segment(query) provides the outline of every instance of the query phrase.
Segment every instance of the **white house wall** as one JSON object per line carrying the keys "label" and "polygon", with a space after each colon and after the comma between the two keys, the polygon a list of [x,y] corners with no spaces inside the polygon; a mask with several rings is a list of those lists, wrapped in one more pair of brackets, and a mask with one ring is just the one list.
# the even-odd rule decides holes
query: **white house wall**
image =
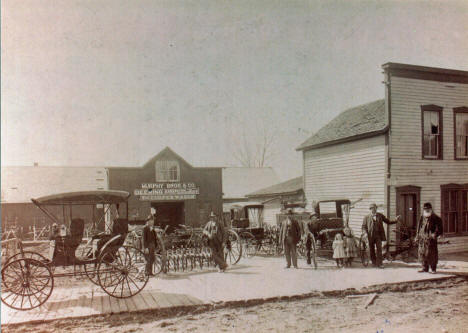
{"label": "white house wall", "polygon": [[[391,166],[390,191],[390,216],[396,216],[396,186],[413,185],[421,187],[421,204],[428,201],[432,203],[436,213],[441,214],[441,195],[440,188],[441,184],[455,183],[459,184],[468,183],[468,160],[454,160],[454,128],[453,107],[468,106],[468,84],[439,82],[396,77],[391,78],[391,124],[390,147]],[[422,150],[421,121],[421,105],[433,104],[443,107],[442,115],[443,155],[443,160],[423,160],[421,154]]]}
{"label": "white house wall", "polygon": [[385,199],[385,134],[369,138],[311,150],[304,152],[304,167],[305,193],[308,204],[314,200],[333,199],[339,199],[343,198],[353,200],[363,199],[351,210],[350,219],[350,224],[356,236],[360,235],[363,216],[369,213],[369,204],[375,201],[379,206],[379,211],[386,213],[385,208],[386,204]]}

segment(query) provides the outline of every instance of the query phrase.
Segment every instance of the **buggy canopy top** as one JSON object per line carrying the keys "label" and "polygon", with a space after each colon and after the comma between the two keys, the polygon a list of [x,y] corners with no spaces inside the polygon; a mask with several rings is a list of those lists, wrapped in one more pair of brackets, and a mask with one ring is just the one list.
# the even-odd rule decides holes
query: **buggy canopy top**
{"label": "buggy canopy top", "polygon": [[116,204],[126,202],[131,195],[126,191],[104,190],[97,190],[95,191],[84,191],[60,193],[41,197],[35,199],[31,199],[32,202],[37,205],[78,205],[101,204]]}
{"label": "buggy canopy top", "polygon": [[245,202],[237,202],[231,203],[229,208],[232,209],[239,209],[247,207],[248,208],[262,208],[264,205],[260,202],[247,201]]}

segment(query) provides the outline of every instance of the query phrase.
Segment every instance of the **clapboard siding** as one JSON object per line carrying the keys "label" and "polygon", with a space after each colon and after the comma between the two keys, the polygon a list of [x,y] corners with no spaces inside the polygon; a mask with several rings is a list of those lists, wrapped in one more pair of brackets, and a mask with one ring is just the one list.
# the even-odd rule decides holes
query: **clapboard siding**
{"label": "clapboard siding", "polygon": [[[468,84],[439,82],[396,77],[392,77],[390,89],[391,93],[391,103],[390,154],[391,162],[390,168],[391,176],[389,181],[390,187],[390,217],[394,217],[396,213],[396,186],[413,185],[421,187],[420,205],[427,201],[431,202],[436,212],[440,215],[441,209],[441,198],[440,185],[451,183],[468,183],[468,160],[454,160],[454,130],[453,107],[468,106]],[[443,160],[422,160],[422,150],[421,105],[427,105],[434,104],[442,107]],[[468,243],[465,236],[464,241],[443,245],[443,251],[468,250]]]}
{"label": "clapboard siding", "polygon": [[360,235],[363,217],[369,212],[368,207],[371,202],[375,202],[380,206],[380,210],[384,212],[385,197],[384,193],[385,185],[385,135],[360,140],[306,151],[304,153],[304,166],[305,194],[308,203],[314,200],[347,198],[352,201],[361,200],[350,213],[350,224],[356,236]]}

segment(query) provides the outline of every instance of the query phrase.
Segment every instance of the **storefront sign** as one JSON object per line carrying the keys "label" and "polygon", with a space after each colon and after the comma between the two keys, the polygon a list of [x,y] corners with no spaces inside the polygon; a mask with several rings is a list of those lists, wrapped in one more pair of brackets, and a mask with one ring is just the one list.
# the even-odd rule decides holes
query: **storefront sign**
{"label": "storefront sign", "polygon": [[140,196],[140,200],[148,201],[167,200],[182,200],[195,199],[199,192],[199,188],[193,183],[143,183],[141,189],[134,189],[134,196]]}

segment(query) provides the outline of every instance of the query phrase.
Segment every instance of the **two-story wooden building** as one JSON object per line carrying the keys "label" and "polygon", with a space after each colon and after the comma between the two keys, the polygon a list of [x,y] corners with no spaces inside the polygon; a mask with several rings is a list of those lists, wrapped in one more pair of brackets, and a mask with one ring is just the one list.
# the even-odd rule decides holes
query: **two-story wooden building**
{"label": "two-story wooden building", "polygon": [[415,228],[424,202],[431,202],[436,213],[443,218],[445,236],[450,237],[450,243],[441,247],[442,252],[468,251],[468,72],[464,71],[391,63],[382,65],[384,71],[385,99],[363,105],[344,111],[296,149],[303,152],[304,190],[308,202],[328,198],[346,197],[353,201],[361,199],[350,213],[350,223],[356,234],[360,234],[362,220],[371,202],[376,202],[383,213],[393,218],[400,214],[407,225]]}

